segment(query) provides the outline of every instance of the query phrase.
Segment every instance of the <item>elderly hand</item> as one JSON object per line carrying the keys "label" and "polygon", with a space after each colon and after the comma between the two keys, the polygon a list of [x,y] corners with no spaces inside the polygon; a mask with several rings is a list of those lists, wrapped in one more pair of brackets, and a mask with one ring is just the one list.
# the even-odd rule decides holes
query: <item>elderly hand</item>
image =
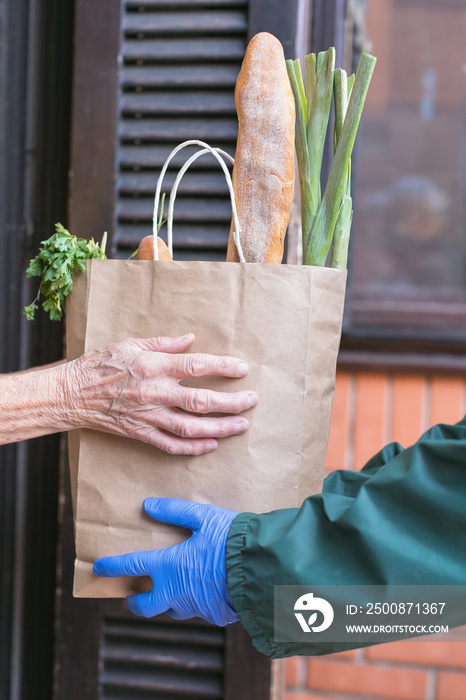
{"label": "elderly hand", "polygon": [[179,381],[189,377],[220,376],[235,378],[247,375],[248,365],[237,358],[204,354],[179,354],[194,342],[194,335],[190,334],[179,338],[132,339],[111,344],[101,349],[93,350],[60,368],[65,372],[67,417],[72,426],[92,428],[143,441],[172,454],[202,454],[214,450],[218,445],[217,438],[244,433],[248,428],[248,421],[243,417],[232,415],[217,417],[193,415],[213,413],[238,414],[256,405],[258,401],[257,394],[247,390],[229,393],[182,386]]}
{"label": "elderly hand", "polygon": [[239,620],[232,606],[227,587],[225,554],[227,537],[230,526],[237,513],[211,505],[205,505],[177,499],[159,498],[147,498],[143,505],[145,512],[159,522],[169,523],[190,529],[193,533],[189,539],[178,545],[161,550],[145,551],[98,559],[94,565],[94,574],[101,576],[113,577],[120,576],[150,576],[154,587],[148,592],[129,596],[126,600],[131,611],[138,615],[149,617],[164,613],[177,620],[199,617],[211,623],[222,626]]}

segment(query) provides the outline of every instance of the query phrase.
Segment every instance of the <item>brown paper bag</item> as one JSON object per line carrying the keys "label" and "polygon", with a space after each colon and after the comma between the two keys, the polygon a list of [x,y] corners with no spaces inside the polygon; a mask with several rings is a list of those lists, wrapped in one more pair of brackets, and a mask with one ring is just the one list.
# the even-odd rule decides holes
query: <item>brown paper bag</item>
{"label": "brown paper bag", "polygon": [[70,462],[75,518],[76,552],[74,594],[79,597],[120,597],[151,588],[149,579],[104,579],[92,575],[93,562],[99,557],[168,546],[182,541],[191,533],[176,527],[156,523],[142,512],[142,501],[149,496],[174,497],[217,505],[238,511],[266,512],[274,509],[299,506],[307,496],[320,491],[326,454],[342,318],[346,271],[306,266],[201,262],[90,260],[85,275],[79,276],[68,304],[67,329],[68,359],[74,358],[82,352],[130,337],[178,336],[193,331],[197,337],[190,351],[232,355],[246,360],[251,368],[248,376],[241,379],[206,378],[201,381],[214,390],[233,391],[248,388],[260,394],[259,405],[246,413],[251,427],[246,434],[220,440],[217,451],[201,456],[174,456],[137,441],[85,429],[70,435]]}

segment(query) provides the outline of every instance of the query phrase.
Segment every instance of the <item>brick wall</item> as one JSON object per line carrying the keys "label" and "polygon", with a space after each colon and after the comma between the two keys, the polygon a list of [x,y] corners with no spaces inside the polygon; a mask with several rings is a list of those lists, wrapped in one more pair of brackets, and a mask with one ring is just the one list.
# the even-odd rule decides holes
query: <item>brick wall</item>
{"label": "brick wall", "polygon": [[[297,657],[285,660],[287,700],[466,700],[466,632],[461,641],[451,642],[402,641],[328,656],[311,658]],[[466,410],[466,380],[456,378],[338,373],[327,460],[327,471],[340,468],[359,470],[371,456],[388,442],[397,441],[406,446],[413,443],[425,429],[439,422],[454,423],[462,418]]]}

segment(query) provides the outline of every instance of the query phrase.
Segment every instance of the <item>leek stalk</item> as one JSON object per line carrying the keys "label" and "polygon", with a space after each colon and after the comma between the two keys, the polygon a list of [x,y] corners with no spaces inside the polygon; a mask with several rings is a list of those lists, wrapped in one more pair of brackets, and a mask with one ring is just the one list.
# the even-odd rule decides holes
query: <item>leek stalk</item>
{"label": "leek stalk", "polygon": [[[364,104],[376,61],[375,57],[363,52],[355,75],[347,78],[345,71],[335,68],[335,50],[331,48],[315,57],[313,53],[305,58],[305,92],[298,60],[286,62],[296,107],[296,134],[295,138],[300,182],[303,236],[303,262],[308,265],[324,266],[333,243],[330,265],[334,267],[346,267],[349,240],[352,218],[352,204],[350,187],[351,175],[351,155]],[[324,194],[321,199],[321,171],[324,146],[327,132],[332,93],[335,101],[334,157]]]}

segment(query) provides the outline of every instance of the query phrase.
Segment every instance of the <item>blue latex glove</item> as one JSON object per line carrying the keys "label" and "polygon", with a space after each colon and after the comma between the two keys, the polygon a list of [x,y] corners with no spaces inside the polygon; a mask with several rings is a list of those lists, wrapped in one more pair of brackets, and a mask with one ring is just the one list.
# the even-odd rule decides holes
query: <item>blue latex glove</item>
{"label": "blue latex glove", "polygon": [[221,626],[238,621],[238,617],[233,609],[226,582],[226,540],[230,525],[238,513],[211,505],[205,505],[177,499],[159,498],[147,498],[143,505],[145,512],[155,520],[191,529],[193,533],[189,539],[178,545],[159,550],[138,552],[98,559],[94,565],[94,574],[101,576],[150,576],[154,587],[146,593],[132,595],[127,598],[128,607],[134,613],[148,618],[163,613],[177,620],[199,617],[211,623]]}

